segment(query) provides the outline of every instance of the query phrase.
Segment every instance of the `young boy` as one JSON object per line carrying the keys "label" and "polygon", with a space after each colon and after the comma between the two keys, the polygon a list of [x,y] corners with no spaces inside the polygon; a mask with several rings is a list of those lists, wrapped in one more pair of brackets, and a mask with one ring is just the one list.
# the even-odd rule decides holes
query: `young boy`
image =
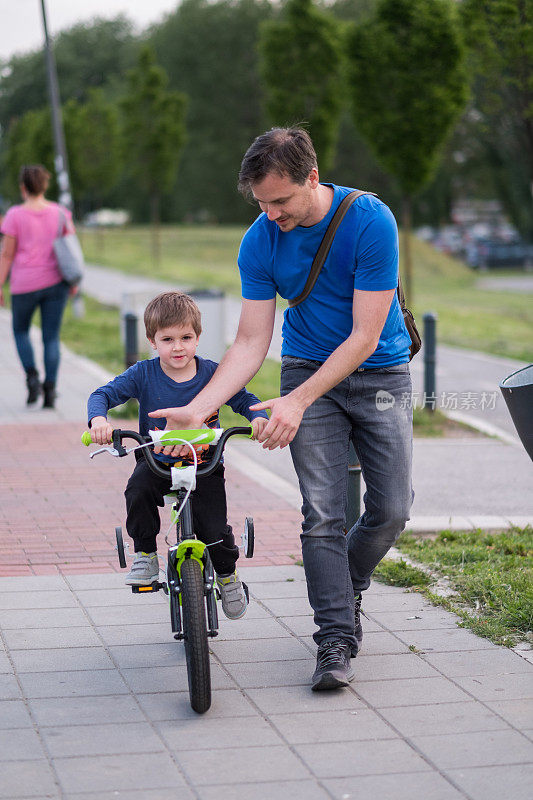
{"label": "young boy", "polygon": [[[92,441],[99,444],[111,443],[113,427],[107,421],[107,411],[133,397],[139,401],[139,432],[144,435],[156,426],[147,414],[156,409],[185,405],[208,383],[218,365],[195,355],[201,331],[201,314],[193,299],[184,293],[176,291],[161,293],[148,304],[144,316],[146,335],[159,357],[138,362],[113,380],[93,392],[88,401],[88,418]],[[224,468],[221,464],[211,476],[197,478],[196,488],[191,496],[194,528],[198,538],[207,544],[218,542],[208,549],[216,573],[224,614],[232,620],[244,616],[247,604],[246,595],[235,567],[239,552],[228,524],[224,480]],[[126,528],[135,545],[135,560],[125,582],[129,585],[148,585],[157,579],[159,570],[156,542],[160,527],[158,507],[164,505],[163,496],[170,490],[171,482],[154,475],[139,452],[136,466],[128,482],[125,492],[127,515]],[[244,388],[227,401],[228,406],[251,421],[255,438],[267,423],[268,417],[264,411],[251,412],[249,407],[260,401]],[[154,457],[168,464],[178,463],[175,458],[159,454]],[[210,427],[218,427],[218,413],[206,421]],[[198,452],[198,462],[209,460],[208,453]],[[167,421],[157,419],[158,426],[164,430]],[[192,458],[183,457],[180,463],[192,463]]]}

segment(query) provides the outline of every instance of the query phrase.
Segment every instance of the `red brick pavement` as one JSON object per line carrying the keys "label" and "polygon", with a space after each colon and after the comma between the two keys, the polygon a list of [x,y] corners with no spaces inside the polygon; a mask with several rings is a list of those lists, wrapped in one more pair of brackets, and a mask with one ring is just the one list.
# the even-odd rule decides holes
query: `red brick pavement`
{"label": "red brick pavement", "polygon": [[[114,526],[124,523],[125,513],[123,491],[133,465],[133,455],[121,460],[103,455],[94,460],[89,460],[89,450],[79,443],[83,426],[75,423],[52,423],[44,425],[5,425],[0,427],[0,576],[89,573],[120,571],[114,545]],[[239,539],[245,516],[254,516],[256,536],[255,556],[247,565],[276,565],[293,563],[300,555],[300,514],[282,499],[264,489],[250,477],[231,467],[230,458],[226,458],[226,470],[229,518]],[[168,526],[168,509],[164,509],[162,531]],[[124,427],[131,427],[131,422],[124,422]]]}

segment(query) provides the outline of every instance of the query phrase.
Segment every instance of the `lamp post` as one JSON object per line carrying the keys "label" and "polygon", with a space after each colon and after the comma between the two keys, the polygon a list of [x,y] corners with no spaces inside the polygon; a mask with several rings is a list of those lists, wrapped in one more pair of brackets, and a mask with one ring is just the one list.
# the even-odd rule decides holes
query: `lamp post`
{"label": "lamp post", "polygon": [[68,167],[68,162],[62,120],[56,66],[48,31],[45,0],[41,0],[42,15],[45,41],[45,54],[50,101],[55,154],[54,162],[57,181],[60,193],[59,200],[61,204],[72,210],[72,199]]}

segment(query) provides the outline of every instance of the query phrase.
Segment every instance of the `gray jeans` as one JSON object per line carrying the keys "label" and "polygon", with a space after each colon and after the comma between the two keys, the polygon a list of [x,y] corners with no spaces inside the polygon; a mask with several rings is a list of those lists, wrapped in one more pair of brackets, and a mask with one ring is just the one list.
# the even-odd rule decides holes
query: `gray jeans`
{"label": "gray jeans", "polygon": [[[314,619],[319,629],[314,636],[316,642],[340,638],[354,645],[354,594],[368,589],[374,569],[397,539],[408,519],[413,497],[411,478],[412,458],[412,434],[411,381],[408,363],[381,369],[356,371],[313,403],[306,411],[290,449],[303,500],[302,552],[310,603],[314,611]],[[354,445],[365,481],[364,512],[352,529],[345,534],[345,518],[347,499],[348,458],[350,439]],[[321,366],[318,362],[287,356],[282,359],[281,394],[286,395],[310,377]]]}

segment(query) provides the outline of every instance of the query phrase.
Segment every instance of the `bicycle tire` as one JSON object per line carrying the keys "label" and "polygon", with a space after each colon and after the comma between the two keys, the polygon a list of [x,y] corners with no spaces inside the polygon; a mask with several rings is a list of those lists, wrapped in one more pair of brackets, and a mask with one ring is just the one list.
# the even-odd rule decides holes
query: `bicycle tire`
{"label": "bicycle tire", "polygon": [[211,704],[211,688],[209,654],[204,596],[204,584],[202,571],[198,562],[191,558],[183,562],[181,568],[181,587],[184,641],[186,657],[190,702],[192,709],[200,714],[208,710]]}
{"label": "bicycle tire", "polygon": [[119,564],[121,568],[126,568],[127,564],[125,554],[122,530],[121,526],[116,526],[115,531]]}

